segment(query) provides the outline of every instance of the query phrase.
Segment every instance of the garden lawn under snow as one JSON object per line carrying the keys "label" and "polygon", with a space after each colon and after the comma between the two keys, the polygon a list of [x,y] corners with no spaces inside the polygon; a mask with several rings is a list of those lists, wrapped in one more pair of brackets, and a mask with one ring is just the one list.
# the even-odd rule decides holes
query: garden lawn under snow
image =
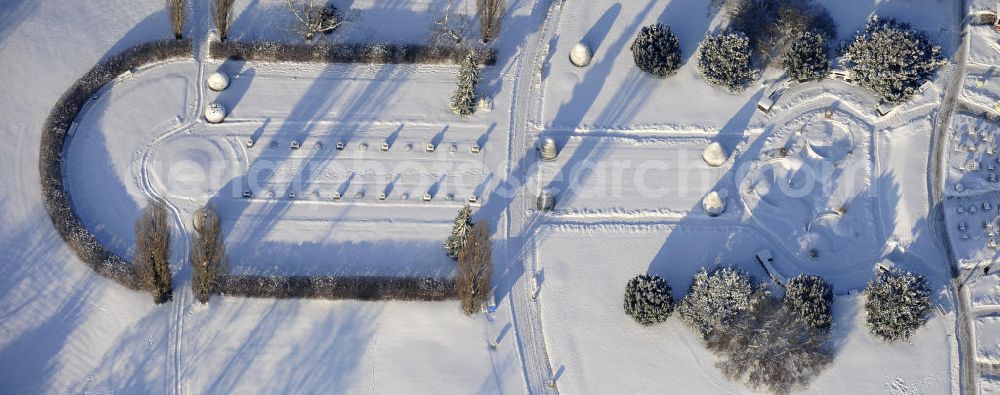
{"label": "garden lawn under snow", "polygon": [[[547,3],[513,2],[499,42],[500,63],[485,70],[482,91],[492,97],[494,108],[464,120],[446,108],[458,67],[283,64],[183,60],[146,69],[104,91],[84,112],[66,151],[67,186],[84,223],[116,253],[131,255],[133,221],[149,196],[163,196],[177,215],[175,246],[184,245],[194,209],[212,201],[222,216],[232,272],[244,274],[451,275],[454,266],[440,248],[456,212],[472,196],[489,211],[496,236],[498,310],[490,316],[464,317],[457,302],[368,302],[213,298],[206,307],[192,302],[185,247],[174,247],[175,279],[182,285],[169,305],[151,306],[148,297],[97,277],[61,243],[49,224],[38,191],[38,141],[45,116],[61,93],[101,57],[170,33],[162,5],[119,1],[17,0],[0,6],[0,94],[9,99],[0,109],[0,163],[8,169],[0,177],[0,317],[0,387],[17,392],[309,392],[521,393],[537,373],[529,363],[549,363],[560,392],[748,392],[742,384],[726,380],[715,366],[716,359],[676,317],[659,326],[641,327],[622,313],[622,293],[629,277],[646,272],[663,276],[681,299],[698,268],[732,263],[765,283],[770,279],[753,255],[765,247],[775,255],[776,278],[814,272],[828,277],[838,295],[834,308],[835,362],[807,388],[814,393],[945,393],[953,391],[955,314],[935,315],[908,343],[884,344],[867,334],[861,296],[849,295],[872,277],[872,264],[884,258],[928,276],[935,292],[948,280],[947,264],[927,234],[927,142],[944,83],[878,119],[874,97],[860,88],[835,81],[792,86],[767,115],[755,106],[778,73],[772,70],[745,92],[733,94],[706,83],[696,70],[698,42],[722,23],[708,12],[708,1],[564,2],[542,30]],[[347,22],[328,40],[424,42],[447,0],[400,1],[338,1]],[[911,22],[953,54],[954,4],[934,0],[896,1],[821,1],[838,23],[838,40],[847,39],[873,12]],[[684,65],[676,76],[661,81],[636,70],[628,47],[641,25],[668,23],[679,37]],[[231,38],[295,40],[283,0],[237,0]],[[565,181],[553,213],[521,212],[497,191],[510,168],[531,182],[525,195]],[[798,198],[783,196],[782,185],[799,189],[804,165],[837,168],[839,162],[857,172]],[[535,142],[550,136],[558,141],[560,157],[524,171],[518,163],[534,163],[534,149],[511,150],[520,136]],[[535,217],[523,263],[503,238],[514,216]],[[525,40],[543,40],[547,48],[531,98],[515,97],[535,76],[519,74],[519,64],[536,60]],[[508,294],[511,276],[527,276],[537,284],[537,311]],[[198,121],[205,103],[216,99],[231,111],[226,123],[211,126]],[[218,69],[232,73],[232,86],[220,94],[207,91],[199,78]],[[710,218],[700,209],[701,197],[717,189],[730,209],[720,217]],[[594,50],[594,61],[583,69],[568,64],[569,49],[581,40]],[[700,152],[715,140],[731,155],[721,168],[708,167]],[[196,2],[190,31],[200,40],[208,29],[207,4]],[[524,339],[544,337],[548,361],[535,361]],[[471,1],[459,1],[456,18],[472,16]],[[533,323],[540,321],[540,333],[516,333]],[[619,162],[631,162],[619,176],[608,176]]]}

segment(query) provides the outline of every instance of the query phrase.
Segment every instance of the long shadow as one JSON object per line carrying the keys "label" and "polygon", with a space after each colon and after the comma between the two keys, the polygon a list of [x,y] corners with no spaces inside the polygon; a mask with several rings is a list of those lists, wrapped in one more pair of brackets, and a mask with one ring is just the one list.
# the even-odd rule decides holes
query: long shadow
{"label": "long shadow", "polygon": [[31,17],[37,10],[39,2],[35,0],[8,0],[0,5],[0,49],[4,48],[6,42],[9,37],[17,28]]}
{"label": "long shadow", "polygon": [[[561,106],[555,118],[572,129],[576,128],[594,103],[603,86],[592,82],[605,80],[611,71],[614,56],[608,55],[589,66],[583,80],[574,87],[571,99]],[[509,210],[518,190],[526,180],[530,180],[537,171],[538,161],[537,156],[529,152],[524,154],[511,171],[510,178],[501,183],[491,194],[477,214],[478,218],[488,218],[495,224],[505,210]],[[517,251],[513,251],[506,267],[498,267],[494,276],[494,294],[500,298],[508,295],[514,284],[524,273],[523,254],[534,249],[529,246],[539,225],[540,216],[536,212],[528,220],[523,229],[509,236],[507,244],[520,247]],[[640,26],[643,19],[652,9],[654,2],[648,2],[620,37],[609,45],[608,53],[617,53],[623,50]],[[576,149],[568,164],[584,163],[585,157],[592,163],[602,156],[608,146],[600,144],[587,144]],[[648,86],[644,91],[636,92],[633,87],[620,88],[614,97],[618,100],[624,100],[631,97],[648,95]],[[559,180],[571,180],[570,176],[575,176],[579,169],[564,167],[555,178]],[[560,194],[572,189],[572,184],[562,185],[556,183],[548,187],[559,189]],[[561,142],[556,141],[560,148],[565,145],[568,137],[564,137]],[[568,195],[560,195],[559,201],[565,198],[572,198]],[[528,194],[540,192],[528,188]],[[606,113],[601,116],[608,117]]]}
{"label": "long shadow", "polygon": [[[237,75],[241,83],[238,84],[230,84],[229,88],[217,93],[216,97],[216,101],[220,102],[226,108],[228,112],[234,112],[247,91],[251,88],[253,80],[256,74],[256,70],[252,67],[246,68],[246,61],[233,59],[226,59],[217,71],[223,72],[231,78],[236,78]],[[269,119],[265,121],[265,127],[269,121]],[[247,83],[242,83],[244,81],[250,81]]]}
{"label": "long shadow", "polygon": [[0,201],[0,225],[4,231],[0,235],[0,254],[4,262],[18,263],[0,265],[0,322],[5,322],[4,344],[0,351],[0,368],[4,372],[0,377],[0,387],[6,393],[41,393],[64,392],[65,388],[57,387],[56,374],[61,367],[61,356],[74,340],[80,324],[92,318],[88,314],[95,291],[102,288],[99,276],[84,274],[74,281],[68,278],[64,266],[75,264],[65,262],[67,254],[62,239],[54,235],[47,214],[38,208],[24,216],[26,222],[16,222],[2,213],[7,207],[6,201]]}

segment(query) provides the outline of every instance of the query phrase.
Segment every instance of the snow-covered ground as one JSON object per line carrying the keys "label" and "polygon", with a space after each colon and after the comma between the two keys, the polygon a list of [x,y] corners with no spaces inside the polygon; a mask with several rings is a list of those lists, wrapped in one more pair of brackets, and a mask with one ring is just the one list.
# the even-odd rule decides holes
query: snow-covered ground
{"label": "snow-covered ground", "polygon": [[[38,193],[38,141],[44,119],[59,95],[100,58],[141,42],[171,36],[160,2],[137,4],[120,0],[13,0],[0,4],[0,138],[0,165],[0,262],[0,387],[16,393],[102,392],[129,393],[522,393],[527,390],[578,393],[644,392],[743,393],[748,389],[721,376],[712,354],[675,318],[658,327],[640,327],[621,312],[621,294],[629,277],[647,272],[665,276],[679,300],[698,268],[734,264],[764,282],[770,278],[753,254],[767,248],[775,255],[775,278],[805,273],[825,275],[835,287],[836,361],[807,388],[811,393],[957,393],[956,313],[943,307],[908,343],[884,344],[867,334],[859,289],[871,278],[873,265],[884,260],[928,276],[938,304],[950,273],[927,219],[929,142],[947,80],[936,77],[935,86],[882,118],[875,115],[876,98],[856,86],[833,80],[791,86],[766,115],[755,106],[779,74],[772,70],[745,92],[734,94],[705,83],[695,67],[698,42],[724,22],[708,10],[709,1],[589,2],[512,1],[499,44],[500,61],[484,71],[483,91],[495,107],[464,120],[447,111],[457,67],[409,65],[307,65],[205,60],[202,56],[150,67],[112,85],[84,110],[66,152],[66,184],[83,222],[115,252],[130,256],[133,221],[149,196],[163,197],[177,210],[173,270],[180,287],[169,305],[152,306],[147,297],[97,277],[66,248],[51,227]],[[209,201],[220,209],[232,272],[242,274],[451,275],[455,268],[440,249],[456,211],[472,196],[495,230],[498,310],[490,316],[463,317],[456,302],[366,302],[214,298],[204,307],[191,298],[184,242],[192,211]],[[449,0],[337,1],[346,23],[325,41],[424,43]],[[958,32],[953,3],[936,1],[825,0],[841,39],[847,39],[872,14],[897,17],[924,30],[952,57]],[[640,27],[658,21],[669,24],[680,40],[684,65],[676,76],[661,81],[636,70],[628,47]],[[283,0],[237,0],[231,39],[297,40]],[[210,26],[207,4],[196,4],[188,31],[200,48]],[[594,50],[594,62],[581,69],[568,63],[568,50],[580,41]],[[226,92],[205,90],[203,76],[218,69],[234,77]],[[226,122],[210,126],[199,118],[210,100],[230,110]],[[702,210],[701,199],[713,190],[724,198],[727,212],[712,218]],[[720,168],[704,163],[701,152],[715,141],[729,154]],[[539,161],[534,145],[551,136],[561,152],[555,161]],[[545,214],[532,209],[542,187],[556,192],[556,209]],[[980,354],[996,347],[992,324],[975,328]],[[473,1],[454,1],[453,24],[474,15]],[[994,305],[996,286],[976,285],[974,300]],[[996,80],[977,95],[995,95]],[[956,228],[950,207],[947,227]]]}

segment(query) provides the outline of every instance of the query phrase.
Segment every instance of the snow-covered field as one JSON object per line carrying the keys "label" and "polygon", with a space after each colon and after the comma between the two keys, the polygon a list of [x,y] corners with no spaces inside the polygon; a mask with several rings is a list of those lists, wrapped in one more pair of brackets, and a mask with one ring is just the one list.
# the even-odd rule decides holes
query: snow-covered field
{"label": "snow-covered field", "polygon": [[[858,87],[834,80],[792,85],[766,115],[755,106],[781,74],[772,69],[742,94],[708,85],[696,70],[699,40],[723,26],[704,0],[563,2],[540,0],[510,1],[496,66],[485,68],[482,89],[494,108],[460,119],[447,109],[457,66],[281,64],[205,59],[203,46],[211,26],[207,4],[194,3],[187,35],[197,40],[192,58],[148,67],[111,85],[82,112],[65,154],[66,186],[83,223],[117,254],[132,256],[134,219],[150,197],[166,198],[176,222],[172,265],[176,290],[173,302],[153,307],[148,297],[97,277],[66,248],[50,225],[38,189],[38,143],[44,119],[60,94],[99,59],[141,42],[171,37],[161,2],[9,0],[0,4],[0,165],[0,299],[0,393],[112,392],[117,393],[641,393],[645,392],[746,393],[747,388],[722,376],[714,357],[676,317],[659,326],[641,327],[622,313],[622,292],[629,277],[646,272],[663,276],[681,299],[698,268],[733,264],[765,282],[804,273],[824,275],[834,286],[835,361],[806,390],[811,393],[959,393],[956,319],[945,286],[952,275],[928,217],[930,141],[952,68],[941,69],[932,88],[881,118],[873,112],[878,100]],[[214,298],[205,306],[192,299],[186,244],[193,211],[208,202],[219,208],[232,274],[308,275],[451,276],[455,267],[440,247],[460,206],[470,200],[494,229],[497,312],[465,317],[456,302],[372,302]],[[860,290],[872,277],[874,264],[886,261],[928,276],[939,309],[911,341],[885,345],[867,333]],[[323,41],[425,43],[445,7],[453,3],[453,24],[469,19],[468,34],[478,35],[472,0],[337,1],[346,23]],[[926,31],[952,58],[960,31],[953,4],[939,1],[823,0],[845,40],[873,14],[896,17]],[[629,46],[640,27],[655,22],[668,23],[679,37],[684,66],[670,79],[653,78],[635,68]],[[236,0],[231,39],[297,41],[284,0]],[[945,204],[951,240],[960,258],[983,253],[982,238],[961,239],[957,220],[980,234],[980,218],[956,219],[956,205],[983,207],[950,186]],[[948,186],[962,181],[968,191],[991,185],[986,172],[974,181],[954,166],[973,152],[949,149]],[[996,323],[978,316],[974,336],[980,358],[996,358]],[[962,99],[995,102],[996,78],[969,76]],[[996,306],[996,287],[982,277],[971,286],[975,304]],[[580,41],[594,49],[594,62],[581,69],[570,64],[566,55]],[[201,111],[211,100],[223,104],[230,114],[223,124],[205,124]],[[205,89],[204,77],[218,69],[234,78],[221,94]],[[704,212],[701,199],[715,190],[728,207],[718,218]],[[701,152],[716,141],[728,154],[722,166],[708,166]],[[536,145],[552,137],[560,150],[556,161],[539,161]],[[551,213],[534,210],[535,196],[548,187],[558,202]],[[775,254],[774,272],[768,273],[753,256],[765,248]],[[955,114],[951,130],[963,130],[977,118]],[[991,59],[972,44],[973,63]]]}

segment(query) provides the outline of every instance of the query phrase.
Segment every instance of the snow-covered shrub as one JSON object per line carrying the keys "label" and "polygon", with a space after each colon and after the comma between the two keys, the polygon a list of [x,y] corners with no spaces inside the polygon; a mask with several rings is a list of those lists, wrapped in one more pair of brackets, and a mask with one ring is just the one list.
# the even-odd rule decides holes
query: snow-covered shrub
{"label": "snow-covered shrub", "polygon": [[444,243],[444,248],[448,256],[453,259],[457,259],[460,252],[464,247],[474,225],[472,218],[472,213],[471,206],[466,203],[460,210],[453,222],[453,227],[452,232]]}
{"label": "snow-covered shrub", "polygon": [[179,40],[183,38],[183,31],[187,16],[187,2],[184,0],[165,0],[171,25],[175,38]]}
{"label": "snow-covered shrub", "polygon": [[711,332],[707,339],[707,347],[721,357],[717,365],[728,379],[741,381],[754,390],[764,388],[779,395],[803,388],[833,360],[828,331],[814,331],[776,299],[757,293],[752,307],[742,312],[728,323]]}
{"label": "snow-covered shrub", "polygon": [[864,291],[866,296],[865,308],[867,316],[866,323],[871,334],[880,339],[887,342],[907,339],[915,333],[917,329],[925,323],[930,309],[930,290],[924,277],[895,269],[878,275],[872,282],[868,283]]}
{"label": "snow-covered shrub", "polygon": [[40,184],[45,207],[54,227],[61,237],[80,259],[98,274],[131,289],[140,289],[134,268],[128,261],[108,250],[80,221],[65,190],[62,168],[62,151],[69,131],[77,115],[86,102],[104,86],[123,73],[135,67],[174,58],[189,57],[192,50],[191,40],[165,40],[140,44],[107,58],[94,66],[62,95],[53,107],[45,121],[40,140],[39,157]]}
{"label": "snow-covered shrub", "polygon": [[754,295],[756,291],[748,274],[730,267],[720,267],[709,272],[704,269],[695,274],[689,291],[676,308],[681,320],[706,339],[712,331],[731,324],[734,319],[751,308],[755,302]]}
{"label": "snow-covered shrub", "polygon": [[153,202],[145,208],[141,216],[137,221],[135,227],[135,257],[133,263],[142,288],[148,291],[153,295],[154,303],[159,304],[166,302],[171,298],[172,290],[172,276],[169,265],[171,232],[166,209],[161,202]]}
{"label": "snow-covered shrub", "polygon": [[681,51],[677,37],[668,26],[659,23],[642,27],[631,46],[635,64],[639,69],[659,77],[665,77],[674,75],[681,65]]}
{"label": "snow-covered shrub", "polygon": [[340,26],[341,22],[335,7],[326,3],[326,0],[286,0],[289,10],[297,20],[296,29],[307,41],[311,41],[317,33],[325,34],[330,33]]}
{"label": "snow-covered shrub", "polygon": [[815,329],[828,329],[832,322],[832,307],[833,297],[832,288],[822,277],[811,275],[799,275],[788,281],[783,302],[784,306],[792,316],[803,323],[807,327]]}
{"label": "snow-covered shrub", "polygon": [[650,325],[664,321],[672,314],[674,307],[674,301],[670,286],[660,276],[644,274],[640,274],[630,280],[627,284],[624,297],[624,312],[642,325]]}
{"label": "snow-covered shrub", "polygon": [[893,19],[873,16],[868,20],[865,30],[857,33],[852,41],[844,44],[840,49],[842,63],[855,74],[861,85],[869,89],[884,100],[891,102],[904,101],[916,93],[923,80],[928,79],[944,63],[939,46],[930,43],[925,33],[914,29],[907,23],[898,23]]}
{"label": "snow-covered shrub", "polygon": [[466,117],[472,115],[475,111],[478,98],[476,91],[480,78],[478,54],[474,51],[470,51],[460,67],[457,84],[458,86],[451,99],[450,108],[455,114]]}
{"label": "snow-covered shrub", "polygon": [[463,247],[459,253],[456,274],[455,286],[463,311],[467,314],[472,314],[480,310],[490,295],[492,284],[491,280],[493,275],[491,232],[488,225],[481,220],[470,231]]}
{"label": "snow-covered shrub", "polygon": [[748,36],[761,65],[766,65],[772,59],[781,58],[792,37],[806,31],[814,31],[826,37],[834,37],[836,33],[836,26],[824,7],[810,0],[726,0],[724,5],[725,11],[731,21],[730,28],[742,32]]}
{"label": "snow-covered shrub", "polygon": [[826,39],[823,35],[809,30],[795,35],[791,40],[790,44],[784,55],[782,62],[785,71],[789,78],[800,82],[823,79],[829,73],[830,67],[828,56],[828,47]]}
{"label": "snow-covered shrub", "polygon": [[206,303],[213,293],[217,278],[225,271],[226,263],[225,249],[218,213],[210,206],[206,206],[196,211],[193,227],[196,234],[191,238],[190,260],[192,267],[192,292],[201,303]]}
{"label": "snow-covered shrub", "polygon": [[232,7],[235,0],[213,0],[212,9],[212,17],[222,41],[227,39],[228,30],[232,22]]}
{"label": "snow-covered shrub", "polygon": [[487,43],[495,39],[499,34],[501,23],[506,7],[504,0],[476,0],[477,12],[480,22],[480,30],[482,42]]}
{"label": "snow-covered shrub", "polygon": [[221,275],[216,280],[215,289],[217,293],[229,296],[271,298],[303,298],[337,300],[345,299],[360,300],[410,300],[437,301],[456,298],[455,283],[453,279],[417,277],[373,276],[245,276]]}
{"label": "snow-covered shrub", "polygon": [[[228,41],[224,42],[212,41],[210,45],[210,56],[216,59],[235,58],[249,60],[273,62],[364,63],[409,64],[461,64],[467,57],[470,49],[452,46],[433,46],[410,44],[381,43],[359,44],[322,42],[314,45],[281,43],[268,41],[238,42]],[[495,48],[475,48],[481,65],[492,65],[496,63],[497,53]]]}
{"label": "snow-covered shrub", "polygon": [[724,87],[733,92],[737,92],[745,90],[751,82],[760,77],[760,71],[752,67],[752,50],[749,40],[745,34],[738,32],[728,32],[707,36],[701,43],[698,59],[698,68],[707,81]]}

